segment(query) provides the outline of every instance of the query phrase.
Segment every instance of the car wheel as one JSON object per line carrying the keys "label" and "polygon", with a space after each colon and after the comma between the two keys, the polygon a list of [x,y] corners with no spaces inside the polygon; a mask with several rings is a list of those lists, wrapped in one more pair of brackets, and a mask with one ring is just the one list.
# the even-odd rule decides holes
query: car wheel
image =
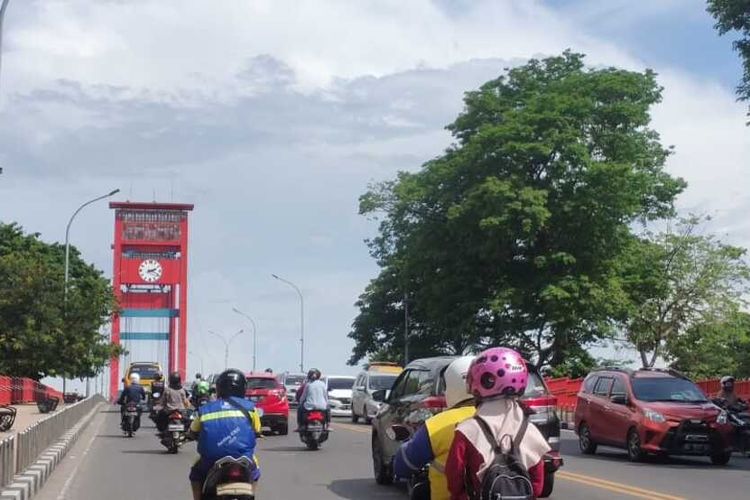
{"label": "car wheel", "polygon": [[357,424],[359,420],[359,416],[355,413],[353,406],[352,405],[351,414],[351,419],[352,423]]}
{"label": "car wheel", "polygon": [[628,434],[627,441],[627,451],[629,460],[633,462],[638,462],[642,461],[645,455],[642,449],[640,437],[636,429],[631,429]]}
{"label": "car wheel", "polygon": [[578,432],[579,442],[579,448],[583,454],[594,454],[597,448],[597,444],[593,440],[591,436],[590,429],[586,423],[582,423],[579,428]]}
{"label": "car wheel", "polygon": [[376,483],[382,485],[388,485],[392,483],[393,479],[389,464],[384,461],[380,442],[376,433],[373,433],[372,438],[372,451],[374,475]]}
{"label": "car wheel", "polygon": [[543,489],[539,498],[546,498],[551,495],[554,488],[554,482],[555,476],[554,472],[548,471],[545,472]]}
{"label": "car wheel", "polygon": [[711,457],[710,457],[712,464],[716,465],[723,466],[727,465],[731,458],[732,454],[731,452],[719,452],[717,453],[712,453]]}
{"label": "car wheel", "polygon": [[367,416],[365,418],[365,422],[367,425],[371,425],[372,423],[372,418]]}
{"label": "car wheel", "polygon": [[288,423],[285,423],[278,426],[277,431],[280,435],[288,435]]}

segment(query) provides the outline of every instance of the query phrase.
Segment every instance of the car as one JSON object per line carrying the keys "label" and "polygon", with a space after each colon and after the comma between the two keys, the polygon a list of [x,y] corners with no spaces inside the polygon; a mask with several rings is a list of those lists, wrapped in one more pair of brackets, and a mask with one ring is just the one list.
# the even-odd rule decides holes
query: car
{"label": "car", "polygon": [[355,376],[325,376],[323,380],[327,387],[328,392],[331,416],[336,417],[349,417],[351,414],[352,389],[355,381]]}
{"label": "car", "polygon": [[286,390],[274,374],[265,372],[251,372],[246,375],[247,384],[246,393],[246,397],[255,403],[257,407],[261,410],[261,425],[281,435],[288,435],[289,405],[287,398]]}
{"label": "car", "polygon": [[674,370],[650,369],[629,370],[618,368],[605,368],[591,372],[585,379],[577,396],[575,424],[581,451],[585,454],[595,454],[598,444],[624,448],[630,461],[641,461],[647,454],[708,456],[715,465],[726,465],[731,457],[733,428],[727,421],[727,414],[709,401],[699,387],[687,377]]}
{"label": "car", "polygon": [[292,407],[297,407],[296,394],[297,392],[306,379],[306,375],[301,373],[292,373],[286,372],[279,376],[280,381],[284,386],[287,392],[287,400]]}
{"label": "car", "polygon": [[125,385],[129,387],[130,381],[130,376],[133,374],[138,374],[140,378],[140,385],[143,386],[146,392],[150,393],[151,389],[151,385],[157,373],[163,373],[161,365],[157,362],[131,362],[126,372],[125,377]]}
{"label": "car", "polygon": [[[385,403],[374,418],[372,424],[372,449],[374,474],[377,484],[390,484],[393,480],[392,461],[400,446],[401,442],[397,440],[393,432],[388,432],[394,424],[404,425],[414,429],[432,416],[445,410],[444,383],[442,375],[445,370],[456,357],[447,356],[420,359],[410,362],[395,382],[390,391],[382,390],[374,392],[372,397]],[[552,449],[544,458],[546,475],[542,498],[549,497],[554,487],[554,474],[563,463],[559,453],[561,425],[556,410],[557,400],[550,392],[536,366],[527,362],[529,373],[529,381],[522,400],[531,413],[529,419],[540,431]]]}
{"label": "car", "polygon": [[357,377],[352,392],[351,419],[353,423],[357,423],[360,418],[364,418],[367,424],[371,423],[372,419],[377,413],[383,402],[375,401],[372,396],[375,391],[386,390],[386,397],[395,380],[404,369],[395,363],[379,362],[372,362]]}

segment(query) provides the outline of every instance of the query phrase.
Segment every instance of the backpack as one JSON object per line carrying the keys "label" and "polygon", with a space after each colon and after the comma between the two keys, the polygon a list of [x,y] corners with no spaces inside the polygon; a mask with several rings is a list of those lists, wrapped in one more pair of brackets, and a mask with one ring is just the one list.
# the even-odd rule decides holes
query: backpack
{"label": "backpack", "polygon": [[[528,472],[521,463],[517,455],[517,451],[525,435],[528,425],[528,419],[524,418],[523,422],[515,439],[511,439],[507,434],[496,440],[487,422],[478,416],[474,416],[476,420],[493,449],[494,456],[482,479],[479,492],[473,492],[473,482],[467,479],[469,497],[473,500],[535,500],[532,483]],[[507,439],[510,443],[510,449],[503,449],[503,443]]]}

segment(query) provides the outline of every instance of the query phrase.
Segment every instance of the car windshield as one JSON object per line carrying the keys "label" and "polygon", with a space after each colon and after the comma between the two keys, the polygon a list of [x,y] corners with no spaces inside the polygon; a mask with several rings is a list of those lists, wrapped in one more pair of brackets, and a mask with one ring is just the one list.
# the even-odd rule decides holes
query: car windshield
{"label": "car windshield", "polygon": [[524,393],[524,397],[537,397],[546,395],[547,391],[539,374],[534,371],[530,371],[527,385],[526,389]]}
{"label": "car windshield", "polygon": [[328,378],[327,382],[328,390],[351,390],[353,386],[354,382],[354,378]]}
{"label": "car windshield", "polygon": [[386,389],[384,390],[388,390],[392,388],[394,382],[399,375],[371,375],[369,381],[369,386],[370,390],[376,391]]}
{"label": "car windshield", "polygon": [[284,380],[284,385],[289,386],[300,386],[303,382],[305,377],[301,375],[287,375]]}
{"label": "car windshield", "polygon": [[137,373],[141,379],[153,379],[156,374],[157,374],[159,370],[157,366],[139,365],[135,366],[132,366],[130,370],[130,374]]}
{"label": "car windshield", "polygon": [[651,402],[707,402],[706,398],[702,391],[691,381],[679,378],[665,377],[654,377],[650,378],[634,378],[632,385],[635,398],[642,401]]}
{"label": "car windshield", "polygon": [[247,389],[273,389],[277,387],[277,383],[275,379],[269,378],[247,378]]}

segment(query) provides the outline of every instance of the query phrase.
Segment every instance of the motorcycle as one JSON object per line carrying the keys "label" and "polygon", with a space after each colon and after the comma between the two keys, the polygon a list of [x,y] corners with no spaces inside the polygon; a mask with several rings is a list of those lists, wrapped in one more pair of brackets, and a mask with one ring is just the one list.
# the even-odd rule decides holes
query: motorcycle
{"label": "motorcycle", "polygon": [[254,462],[246,457],[235,458],[228,456],[217,461],[210,470],[203,485],[201,500],[256,500],[255,485],[252,479],[256,466]]}
{"label": "motorcycle", "polygon": [[[425,466],[417,472],[412,475],[407,481],[407,491],[410,500],[430,500],[429,466]],[[393,424],[387,432],[389,438],[395,441],[402,442],[408,441],[412,436],[412,432],[406,425]]]}
{"label": "motorcycle", "polygon": [[140,411],[137,404],[133,402],[128,402],[122,415],[122,430],[126,433],[127,437],[133,437],[134,433],[140,428]]}
{"label": "motorcycle", "polygon": [[728,405],[726,400],[722,398],[717,398],[712,400],[714,404],[726,412],[727,422],[733,426],[735,430],[735,441],[734,446],[735,450],[745,455],[750,455],[750,414],[748,404],[742,400],[734,405]]}
{"label": "motorcycle", "polygon": [[186,409],[181,410],[175,410],[170,413],[168,418],[168,422],[166,430],[160,433],[161,440],[161,444],[167,448],[168,452],[174,454],[178,453],[179,449],[187,440],[187,433],[194,418],[193,411]]}
{"label": "motorcycle", "polygon": [[323,442],[327,441],[330,432],[324,411],[311,410],[305,414],[305,421],[301,429],[298,430],[302,442],[305,443],[309,450],[317,450]]}

